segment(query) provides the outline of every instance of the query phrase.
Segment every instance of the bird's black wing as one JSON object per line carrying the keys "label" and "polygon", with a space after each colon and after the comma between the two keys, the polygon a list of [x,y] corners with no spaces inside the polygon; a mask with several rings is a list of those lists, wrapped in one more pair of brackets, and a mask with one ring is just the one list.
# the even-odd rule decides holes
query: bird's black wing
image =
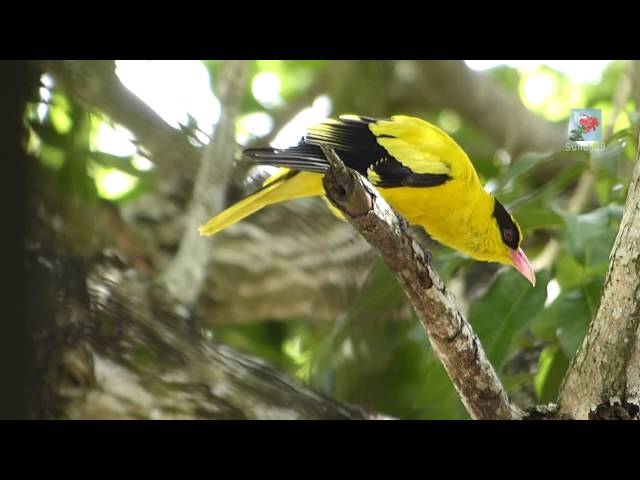
{"label": "bird's black wing", "polygon": [[290,168],[296,170],[324,173],[330,166],[319,145],[323,144],[332,147],[345,164],[370,180],[374,185],[389,188],[403,186],[426,187],[441,185],[451,178],[446,174],[421,174],[413,172],[395,158],[381,145],[377,142],[377,138],[369,128],[369,124],[379,120],[371,117],[342,116],[339,120],[331,119],[311,128],[297,146],[284,149],[263,148],[249,149],[243,151],[249,160],[259,164]]}

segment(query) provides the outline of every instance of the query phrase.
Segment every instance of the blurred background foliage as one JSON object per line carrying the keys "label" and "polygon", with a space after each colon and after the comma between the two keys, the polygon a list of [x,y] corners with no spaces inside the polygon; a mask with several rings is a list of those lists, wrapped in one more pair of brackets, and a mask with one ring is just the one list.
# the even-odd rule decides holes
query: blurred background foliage
{"label": "blurred background foliage", "polygon": [[[346,113],[385,116],[398,113],[416,115],[438,124],[468,151],[484,184],[509,207],[524,229],[526,252],[536,262],[538,281],[534,289],[512,269],[477,264],[444,247],[433,246],[434,265],[457,296],[507,389],[523,407],[553,401],[569,362],[583,338],[596,307],[607,268],[609,253],[616,235],[637,146],[639,109],[630,92],[624,93],[624,76],[633,71],[625,61],[566,64],[564,69],[550,63],[501,63],[490,68],[477,62],[467,62],[470,67],[483,70],[507,93],[518,97],[528,109],[566,129],[571,108],[602,108],[604,151],[582,151],[510,152],[496,145],[451,106],[433,108],[424,104],[418,91],[401,92],[403,82],[416,76],[412,61],[252,61],[241,114],[237,121],[237,147],[270,143],[281,147],[296,143],[305,127],[330,115]],[[468,418],[446,374],[425,340],[424,332],[410,308],[404,308],[402,317],[368,323],[367,317],[397,311],[404,302],[404,294],[382,263],[376,259],[364,285],[349,307],[331,322],[309,322],[299,318],[271,319],[237,326],[231,321],[208,330],[209,337],[269,361],[279,369],[338,399],[402,418]],[[103,201],[123,205],[154,189],[154,168],[126,129],[62,93],[48,75],[42,76],[41,101],[30,106],[28,118],[32,133],[28,146],[55,185],[87,204]],[[174,127],[183,131],[195,147],[208,143],[221,109],[215,94],[221,61],[167,62],[117,61],[117,73],[121,81]],[[583,181],[589,187],[576,208],[569,208]],[[549,175],[549,165],[562,161],[562,167]]]}

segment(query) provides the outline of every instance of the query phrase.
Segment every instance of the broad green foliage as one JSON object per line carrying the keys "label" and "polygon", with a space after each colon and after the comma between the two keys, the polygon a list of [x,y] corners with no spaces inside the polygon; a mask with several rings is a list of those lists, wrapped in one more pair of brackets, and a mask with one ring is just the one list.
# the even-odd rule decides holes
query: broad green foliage
{"label": "broad green foliage", "polygon": [[472,305],[469,314],[469,320],[476,331],[485,349],[487,356],[498,371],[503,367],[512,348],[514,337],[525,329],[536,317],[542,308],[546,298],[546,289],[549,278],[549,271],[538,272],[536,285],[534,289],[520,274],[511,268],[500,273],[486,294]]}
{"label": "broad green foliage", "polygon": [[594,268],[602,265],[606,268],[609,252],[616,235],[618,226],[622,211],[620,206],[609,205],[584,214],[577,215],[567,212],[560,212],[565,221],[565,229],[561,232],[562,240],[570,254],[587,267]]}
{"label": "broad green foliage", "polygon": [[558,390],[562,381],[562,377],[569,363],[569,359],[564,350],[555,345],[551,345],[543,350],[540,355],[538,371],[534,379],[535,393],[539,402],[545,404],[556,400]]}
{"label": "broad green foliage", "polygon": [[[512,159],[480,131],[451,108],[443,112],[423,105],[418,90],[410,111],[397,112],[394,97],[410,94],[414,86],[405,61],[400,69],[384,62],[272,61],[252,61],[241,115],[268,114],[273,120],[319,78],[324,78],[322,92],[330,96],[334,115],[347,112],[368,115],[415,114],[442,125],[467,150],[481,178],[518,219],[525,233],[524,249],[533,260],[551,240],[558,242],[557,256],[538,274],[534,289],[514,269],[494,267],[473,262],[444,247],[433,248],[434,265],[446,283],[465,279],[472,292],[467,316],[507,389],[526,404],[554,402],[566,368],[582,340],[595,311],[608,265],[609,254],[617,233],[636,150],[640,117],[631,99],[622,107],[604,151],[528,152]],[[253,325],[216,327],[211,331],[213,340],[223,342],[271,362],[285,372],[342,401],[359,404],[367,408],[403,418],[468,418],[441,364],[434,355],[397,282],[381,261],[376,260],[361,290],[348,309],[331,322],[317,324],[298,319],[266,319]],[[29,118],[36,140],[31,143],[44,168],[60,179],[60,187],[84,199],[97,199],[95,165],[127,173],[138,180],[132,190],[117,201],[124,202],[153,187],[152,174],[136,167],[133,156],[123,157],[91,148],[93,135],[105,119],[85,110],[54,88],[47,115],[40,122],[34,108]],[[527,72],[503,66],[489,72],[509,95],[524,95],[532,75],[552,86],[552,95],[537,103],[525,102],[534,112],[566,126],[570,108],[602,108],[603,133],[609,130],[613,112],[613,96],[627,63],[612,62],[598,84],[579,84],[549,67]],[[580,176],[593,174],[593,187],[579,213],[570,213],[566,207]],[[273,105],[257,100],[251,88],[257,75],[266,75],[280,98]],[[221,61],[205,61],[215,94]],[[485,272],[481,284],[471,270]],[[394,78],[398,71],[405,71],[401,80]],[[261,138],[250,138],[258,146]]]}

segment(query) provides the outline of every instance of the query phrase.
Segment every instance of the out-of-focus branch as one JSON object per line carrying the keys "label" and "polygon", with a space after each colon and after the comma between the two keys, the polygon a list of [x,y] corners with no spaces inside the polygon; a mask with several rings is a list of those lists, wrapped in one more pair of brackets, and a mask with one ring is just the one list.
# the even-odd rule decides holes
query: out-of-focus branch
{"label": "out-of-focus branch", "polygon": [[415,84],[420,86],[423,97],[431,104],[440,108],[447,107],[453,109],[491,139],[499,148],[503,148],[515,156],[526,151],[550,152],[559,150],[566,141],[566,129],[564,124],[559,124],[548,121],[528,110],[522,103],[518,97],[504,90],[486,73],[474,72],[461,61],[416,61],[418,77]]}
{"label": "out-of-focus branch", "polygon": [[640,152],[639,148],[619,231],[610,256],[610,263],[599,305],[586,337],[570,365],[560,390],[559,401],[560,412],[578,419],[586,419],[610,405],[616,403],[628,406],[637,416],[640,397],[640,167]]}
{"label": "out-of-focus branch", "polygon": [[605,131],[604,138],[609,139],[614,132],[615,124],[619,115],[625,107],[625,105],[631,96],[633,90],[634,62],[629,62],[625,67],[624,71],[622,72],[612,98],[612,110],[611,117]]}
{"label": "out-of-focus branch", "polygon": [[401,220],[368,182],[358,174],[346,168],[332,149],[323,146],[323,150],[332,165],[323,179],[325,191],[333,204],[343,212],[352,226],[373,246],[396,276],[417,313],[434,350],[444,365],[463,403],[472,417],[476,419],[518,419],[522,417],[520,409],[511,402],[486,356],[478,338],[457,307],[454,299],[430,264],[430,255],[408,234],[406,223]]}
{"label": "out-of-focus branch", "polygon": [[194,188],[192,200],[185,224],[185,230],[178,250],[162,277],[162,282],[174,299],[191,305],[199,293],[206,277],[211,243],[204,240],[198,233],[198,226],[205,222],[207,217],[221,210],[224,206],[224,197],[233,162],[233,152],[235,144],[235,120],[240,110],[244,89],[244,85],[247,69],[247,60],[224,62],[220,75],[218,97],[221,103],[221,114],[215,130],[213,138],[205,150]]}
{"label": "out-of-focus branch", "polygon": [[167,124],[153,109],[124,86],[116,76],[114,61],[64,61],[44,60],[33,62],[38,68],[49,73],[56,80],[56,86],[79,102],[104,113],[112,119],[128,128],[135,136],[137,142],[149,152],[149,156],[158,168],[159,176],[169,178],[177,176],[194,176],[199,164],[200,154],[183,133]]}

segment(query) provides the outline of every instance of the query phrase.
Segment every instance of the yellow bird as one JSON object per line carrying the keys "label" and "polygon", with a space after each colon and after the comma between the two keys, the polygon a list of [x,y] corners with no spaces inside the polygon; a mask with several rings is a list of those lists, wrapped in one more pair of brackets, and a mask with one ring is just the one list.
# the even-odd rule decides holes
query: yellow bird
{"label": "yellow bird", "polygon": [[333,148],[345,164],[367,178],[378,190],[384,199],[411,224],[422,226],[433,239],[478,260],[511,265],[535,286],[535,272],[520,246],[523,239],[522,231],[515,220],[497,199],[485,191],[469,158],[459,145],[441,129],[421,119],[407,116],[393,116],[387,120],[353,115],[341,115],[338,120],[330,119],[310,128],[297,146],[285,149],[262,148],[245,150],[245,155],[255,163],[281,167],[279,171],[265,181],[263,187],[213,218],[199,228],[200,235],[212,235],[266,206],[293,199],[314,196],[324,196],[322,177],[329,165],[319,145],[324,144]]}

